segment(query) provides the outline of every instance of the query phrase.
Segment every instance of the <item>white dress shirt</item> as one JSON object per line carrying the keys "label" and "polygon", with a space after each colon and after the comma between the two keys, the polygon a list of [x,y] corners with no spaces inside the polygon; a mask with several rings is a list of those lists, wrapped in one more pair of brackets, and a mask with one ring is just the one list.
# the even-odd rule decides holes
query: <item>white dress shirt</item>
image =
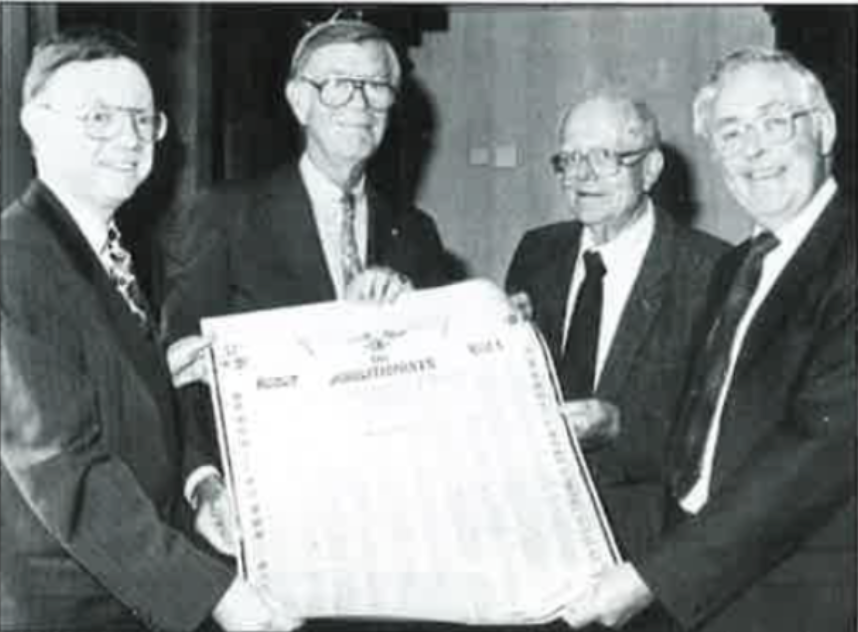
{"label": "white dress shirt", "polygon": [[632,224],[628,225],[611,241],[596,246],[591,231],[585,226],[582,231],[580,245],[567,299],[566,312],[563,328],[563,343],[564,349],[576,299],[585,275],[583,256],[585,252],[592,251],[600,254],[606,270],[603,280],[603,298],[595,372],[595,384],[597,384],[617,330],[618,325],[634,284],[639,274],[646,253],[653,237],[655,225],[655,216],[651,201],[647,198],[644,210]]}
{"label": "white dress shirt", "polygon": [[[342,266],[341,222],[343,209],[342,200],[344,193],[342,189],[331,181],[312,161],[306,153],[299,161],[299,170],[304,184],[308,192],[317,228],[330,274],[333,281],[337,297],[342,298],[345,290]],[[361,262],[366,263],[368,239],[368,208],[365,187],[365,178],[361,178],[351,192],[354,196],[355,204],[355,235]]]}
{"label": "white dress shirt", "polygon": [[[830,176],[822,185],[808,204],[795,218],[774,232],[779,241],[779,245],[765,256],[759,283],[746,311],[738,325],[731,346],[729,363],[710,426],[703,452],[700,477],[685,497],[680,500],[680,506],[688,513],[697,514],[708,502],[714,460],[716,452],[722,414],[737,360],[749,327],[760,307],[780,275],[811,230],[837,191],[837,184]],[[754,230],[755,235],[765,230],[757,225]]]}

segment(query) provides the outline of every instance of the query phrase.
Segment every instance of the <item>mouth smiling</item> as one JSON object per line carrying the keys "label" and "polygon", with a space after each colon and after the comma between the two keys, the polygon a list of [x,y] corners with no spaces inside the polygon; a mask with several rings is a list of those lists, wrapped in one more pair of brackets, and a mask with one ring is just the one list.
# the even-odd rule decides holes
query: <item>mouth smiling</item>
{"label": "mouth smiling", "polygon": [[760,168],[747,171],[746,177],[752,181],[761,181],[770,180],[781,176],[786,170],[786,168],[781,166],[776,166],[774,167]]}

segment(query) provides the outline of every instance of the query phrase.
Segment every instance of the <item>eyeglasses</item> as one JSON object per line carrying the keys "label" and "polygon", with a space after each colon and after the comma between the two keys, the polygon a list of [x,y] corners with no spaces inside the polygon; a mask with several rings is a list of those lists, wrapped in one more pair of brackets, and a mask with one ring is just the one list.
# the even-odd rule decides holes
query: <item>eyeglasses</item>
{"label": "eyeglasses", "polygon": [[83,130],[86,136],[93,140],[109,140],[118,136],[123,128],[123,114],[131,121],[134,132],[139,141],[150,145],[161,140],[165,137],[167,129],[167,116],[161,111],[153,112],[137,109],[99,104],[82,113],[74,113],[58,109],[47,102],[39,105],[55,113],[72,116],[83,123]]}
{"label": "eyeglasses", "polygon": [[325,105],[332,108],[341,108],[351,101],[354,96],[356,90],[360,90],[366,102],[371,109],[378,111],[388,110],[395,102],[397,95],[396,88],[387,82],[369,79],[360,79],[344,77],[334,77],[318,81],[303,76],[299,78],[317,89],[321,102]]}
{"label": "eyeglasses", "polygon": [[634,165],[642,159],[652,148],[646,147],[636,150],[621,152],[603,148],[592,148],[585,152],[575,150],[571,152],[559,152],[550,157],[551,166],[556,174],[563,176],[571,172],[576,172],[585,161],[597,176],[604,177],[613,176],[620,172],[621,167]]}
{"label": "eyeglasses", "polygon": [[795,137],[796,127],[795,122],[797,118],[807,115],[813,112],[817,108],[810,108],[797,110],[766,113],[749,121],[731,121],[716,128],[711,135],[714,148],[723,156],[733,156],[741,152],[747,142],[750,130],[754,130],[760,143],[766,146],[775,146],[787,143]]}

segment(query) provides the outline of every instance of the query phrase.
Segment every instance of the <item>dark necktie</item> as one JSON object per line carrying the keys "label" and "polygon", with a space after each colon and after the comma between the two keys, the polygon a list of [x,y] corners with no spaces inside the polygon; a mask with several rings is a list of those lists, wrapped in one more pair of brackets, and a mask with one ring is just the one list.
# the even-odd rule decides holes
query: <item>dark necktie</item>
{"label": "dark necktie", "polygon": [[115,223],[112,219],[108,225],[107,240],[103,250],[103,256],[107,266],[108,274],[130,310],[137,318],[141,325],[146,326],[148,319],[145,300],[133,270],[131,255],[121,244],[121,235]]}
{"label": "dark necktie", "polygon": [[763,258],[780,243],[771,232],[766,231],[755,237],[733,280],[725,301],[717,318],[709,330],[702,353],[696,358],[694,371],[675,434],[671,440],[670,454],[673,461],[671,465],[671,483],[674,495],[678,500],[684,498],[697,482],[700,476],[705,448],[719,397],[729,368],[732,344],[738,326],[749,305],[758,285],[762,270]]}
{"label": "dark necktie", "polygon": [[353,194],[346,192],[341,199],[342,209],[340,232],[340,262],[344,288],[348,287],[352,280],[362,271],[363,267],[361,262],[355,229],[355,199]]}
{"label": "dark necktie", "polygon": [[594,388],[595,372],[603,297],[602,279],[606,272],[600,254],[588,250],[583,256],[585,267],[585,276],[578,293],[568,331],[563,355],[560,362],[559,377],[565,400],[585,398],[592,396]]}

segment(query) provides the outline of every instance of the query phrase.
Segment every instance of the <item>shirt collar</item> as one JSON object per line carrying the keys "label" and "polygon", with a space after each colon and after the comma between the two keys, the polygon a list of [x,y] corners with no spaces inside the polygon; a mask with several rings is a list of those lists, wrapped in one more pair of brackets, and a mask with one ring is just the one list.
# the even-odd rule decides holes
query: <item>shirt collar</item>
{"label": "shirt collar", "polygon": [[[343,195],[343,190],[318,168],[306,152],[299,161],[299,170],[312,201],[339,202]],[[357,200],[365,196],[365,175],[358,182],[351,191]]]}

